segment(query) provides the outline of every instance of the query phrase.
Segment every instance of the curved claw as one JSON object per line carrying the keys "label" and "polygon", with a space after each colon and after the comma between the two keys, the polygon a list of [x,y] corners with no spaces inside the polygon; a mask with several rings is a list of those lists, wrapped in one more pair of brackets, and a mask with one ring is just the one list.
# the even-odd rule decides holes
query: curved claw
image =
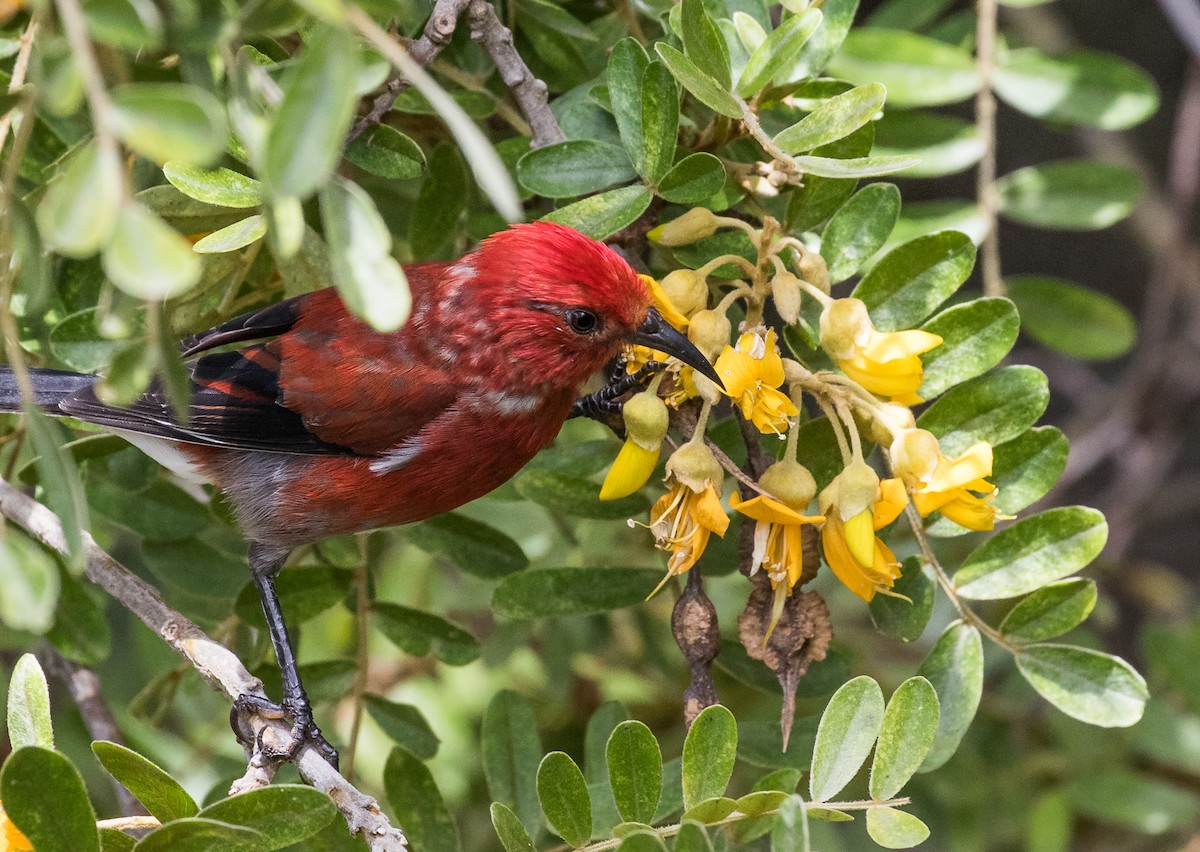
{"label": "curved claw", "polygon": [[[259,696],[242,694],[235,700],[230,712],[230,722],[236,737],[244,745],[250,745],[253,739],[253,748],[269,761],[279,761],[292,760],[303,746],[309,745],[317,749],[321,755],[335,770],[339,769],[339,754],[325,738],[313,719],[311,709],[306,705],[289,706],[287,702],[280,704]],[[249,719],[252,715],[277,720],[291,718],[292,722],[289,745],[282,749],[266,745],[262,740],[261,728],[256,736],[252,736]]]}

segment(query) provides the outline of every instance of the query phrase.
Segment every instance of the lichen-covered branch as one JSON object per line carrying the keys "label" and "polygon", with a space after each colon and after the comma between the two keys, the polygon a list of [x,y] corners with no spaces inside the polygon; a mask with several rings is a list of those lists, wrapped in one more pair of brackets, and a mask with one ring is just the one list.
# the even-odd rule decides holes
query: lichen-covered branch
{"label": "lichen-covered branch", "polygon": [[[261,680],[251,674],[231,651],[208,636],[191,621],[165,604],[158,591],[120,564],[85,534],[86,576],[122,604],[181,655],[217,690],[231,701],[244,694],[266,697]],[[302,777],[314,787],[328,794],[344,817],[351,831],[361,835],[373,852],[399,852],[408,848],[403,833],[389,822],[374,799],[359,791],[326,762],[318,750],[305,744],[293,760]],[[58,518],[47,508],[0,479],[0,514],[49,548],[63,554],[67,552],[65,536]],[[281,748],[291,740],[289,723],[257,716],[248,720],[259,744]],[[234,793],[270,783],[275,767],[257,748],[251,753],[247,774],[234,785]]]}

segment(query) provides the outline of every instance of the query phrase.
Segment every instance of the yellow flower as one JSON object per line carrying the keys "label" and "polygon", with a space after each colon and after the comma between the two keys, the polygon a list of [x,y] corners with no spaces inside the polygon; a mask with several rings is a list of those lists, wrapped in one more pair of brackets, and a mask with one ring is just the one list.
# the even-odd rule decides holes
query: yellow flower
{"label": "yellow flower", "polygon": [[879,332],[872,324],[865,304],[856,298],[836,299],[825,307],[820,319],[821,344],[845,374],[870,392],[904,405],[913,405],[923,401],[916,392],[923,382],[923,368],[919,355],[943,343],[941,336],[920,330],[910,330],[895,332]]}
{"label": "yellow flower", "polygon": [[724,476],[712,452],[702,444],[689,442],[678,449],[667,462],[667,474],[672,487],[652,506],[650,528],[656,539],[656,547],[671,552],[665,578],[651,594],[655,594],[670,577],[683,574],[695,564],[702,554],[712,533],[723,537],[730,521],[720,501],[719,488]]}
{"label": "yellow flower", "polygon": [[977,531],[992,530],[997,519],[1008,519],[991,503],[998,489],[984,478],[992,474],[993,448],[986,442],[978,442],[953,460],[943,454],[935,436],[923,429],[906,429],[896,437],[890,450],[896,472],[902,477],[911,489],[914,506],[924,518],[938,510],[948,519],[966,528]]}
{"label": "yellow flower", "polygon": [[0,807],[0,847],[0,852],[32,852],[32,844],[15,824],[8,817],[5,811]]}
{"label": "yellow flower", "polygon": [[822,545],[826,561],[839,580],[856,595],[869,602],[878,593],[889,593],[900,573],[900,565],[893,553],[874,532],[895,520],[909,500],[901,479],[880,480],[873,501],[844,518],[838,504],[840,475],[821,495],[821,507],[826,516],[826,523],[822,530]]}
{"label": "yellow flower", "polygon": [[776,345],[774,330],[767,330],[765,337],[756,331],[743,333],[739,338],[736,349],[727,344],[714,365],[727,394],[737,402],[744,417],[752,422],[761,432],[782,435],[789,426],[789,418],[798,414],[798,408],[787,395],[778,390],[784,379],[784,368]]}
{"label": "yellow flower", "polygon": [[601,488],[599,499],[603,501],[618,499],[632,494],[644,485],[654,471],[660,452],[661,444],[667,433],[669,417],[664,403],[654,390],[646,390],[631,397],[624,405],[622,411],[627,437],[618,455],[606,476]]}

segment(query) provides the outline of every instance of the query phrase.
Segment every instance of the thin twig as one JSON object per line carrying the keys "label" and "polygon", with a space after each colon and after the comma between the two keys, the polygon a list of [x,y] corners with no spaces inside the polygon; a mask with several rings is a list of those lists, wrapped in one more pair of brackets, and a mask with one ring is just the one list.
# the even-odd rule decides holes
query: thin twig
{"label": "thin twig", "polygon": [[[8,89],[8,93],[15,93],[23,86],[28,69],[35,37],[39,28],[39,20],[35,15],[20,38],[18,51],[14,64]],[[0,148],[2,148],[18,108],[14,107],[5,114],[0,120]]]}
{"label": "thin twig", "polygon": [[980,85],[975,100],[976,131],[984,148],[977,168],[976,201],[985,226],[985,234],[981,249],[981,268],[984,294],[988,296],[1004,296],[1005,288],[1002,277],[998,225],[998,202],[994,185],[996,177],[996,101],[992,89],[995,60],[998,8],[997,0],[977,0],[976,69]]}
{"label": "thin twig", "polygon": [[[262,682],[251,674],[231,651],[209,637],[187,618],[166,605],[158,591],[117,562],[85,533],[85,575],[128,609],[194,667],[201,676],[232,702],[242,694],[265,697]],[[374,799],[359,791],[331,766],[316,748],[304,743],[292,761],[306,782],[329,795],[344,817],[352,833],[361,834],[372,852],[400,852],[408,848],[402,831],[392,826]],[[5,482],[0,480],[0,514],[51,549],[63,554],[68,550],[60,521],[50,510]],[[286,721],[255,716],[247,721],[258,741],[269,747],[281,748],[291,741],[290,725]],[[234,793],[270,783],[277,765],[267,761],[257,747],[251,756],[246,775],[234,784]]]}

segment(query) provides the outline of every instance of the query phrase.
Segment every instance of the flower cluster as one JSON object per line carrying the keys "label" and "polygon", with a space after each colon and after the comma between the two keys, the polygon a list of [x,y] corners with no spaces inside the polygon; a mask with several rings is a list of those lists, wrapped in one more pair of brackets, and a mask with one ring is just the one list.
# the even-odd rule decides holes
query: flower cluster
{"label": "flower cluster", "polygon": [[[754,524],[748,573],[765,572],[776,597],[768,637],[793,590],[816,574],[817,565],[805,565],[805,527],[819,530],[820,550],[832,573],[854,594],[868,602],[878,594],[894,595],[902,564],[878,533],[907,511],[925,519],[936,513],[969,530],[987,530],[1006,518],[995,506],[991,447],[982,441],[953,457],[944,453],[935,434],[917,427],[910,407],[922,402],[923,356],[943,343],[941,336],[919,329],[879,330],[862,299],[832,296],[829,276],[821,256],[793,237],[782,235],[770,216],[761,228],[698,208],[649,232],[650,239],[663,247],[681,246],[713,236],[720,228],[737,228],[747,233],[759,250],[758,263],[736,254],[719,255],[696,269],[676,269],[658,281],[644,277],[659,311],[713,363],[721,388],[676,361],[625,404],[626,441],[603,482],[602,500],[633,494],[651,477],[670,424],[676,416],[688,440],[666,461],[667,492],[652,506],[649,525],[660,548],[670,553],[665,581],[693,568],[713,533],[723,537],[730,523],[726,505]],[[730,466],[743,483],[722,503],[723,464],[704,442],[710,411],[724,401],[761,433],[788,439],[781,460],[769,466],[754,484]],[[831,421],[841,454],[841,471],[820,490],[811,472],[797,460],[804,399]],[[785,356],[765,309],[769,301],[784,325],[808,328],[837,370],[820,372]],[[878,443],[892,475],[883,479],[865,459],[864,439]],[[665,355],[636,347],[627,354],[630,373]],[[746,280],[708,282],[717,268],[740,269]],[[745,314],[735,335],[729,311],[740,302]]]}

